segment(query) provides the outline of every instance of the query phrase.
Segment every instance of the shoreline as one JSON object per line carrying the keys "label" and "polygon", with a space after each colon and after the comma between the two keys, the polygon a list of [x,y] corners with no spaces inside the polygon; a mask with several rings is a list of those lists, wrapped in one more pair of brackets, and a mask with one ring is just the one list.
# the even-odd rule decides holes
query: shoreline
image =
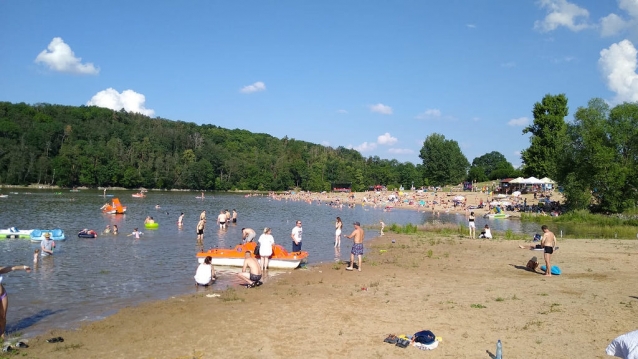
{"label": "shoreline", "polygon": [[[38,358],[62,354],[68,358],[150,358],[281,357],[286,356],[337,357],[356,355],[364,357],[421,357],[425,355],[477,358],[494,351],[496,340],[500,338],[509,357],[520,357],[531,354],[555,358],[591,357],[605,358],[604,348],[616,336],[635,329],[633,319],[638,311],[638,301],[633,292],[636,268],[632,256],[638,254],[638,242],[617,240],[562,240],[553,261],[563,269],[563,276],[547,278],[523,269],[530,256],[543,257],[539,252],[518,249],[519,241],[484,241],[421,232],[415,235],[400,235],[391,233],[365,241],[366,251],[362,272],[347,272],[343,263],[319,263],[280,275],[256,289],[232,288],[220,292],[217,288],[201,293],[183,295],[125,308],[103,320],[85,324],[75,331],[55,330],[29,340],[30,347],[19,352]],[[382,342],[387,334],[411,334],[425,328],[444,338],[438,348],[426,355],[413,347],[402,349]],[[65,343],[50,344],[46,338],[64,336]],[[341,252],[350,253],[345,240]],[[221,297],[206,297],[214,292]]]}

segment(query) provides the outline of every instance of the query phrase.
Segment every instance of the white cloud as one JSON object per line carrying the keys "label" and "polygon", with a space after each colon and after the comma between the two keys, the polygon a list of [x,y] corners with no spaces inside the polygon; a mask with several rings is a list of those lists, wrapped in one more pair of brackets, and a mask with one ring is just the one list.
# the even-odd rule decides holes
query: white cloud
{"label": "white cloud", "polygon": [[330,142],[324,140],[321,144],[324,146],[328,147],[330,146]]}
{"label": "white cloud", "polygon": [[417,115],[415,118],[418,119],[431,119],[440,118],[442,114],[440,110],[438,109],[428,109],[422,113]]}
{"label": "white cloud", "polygon": [[123,108],[129,112],[135,112],[150,116],[154,116],[154,110],[145,108],[145,96],[132,90],[126,90],[121,93],[111,87],[107,89],[99,92],[90,99],[86,104],[89,106],[95,106],[107,108],[118,111]]}
{"label": "white cloud", "polygon": [[61,37],[54,37],[46,49],[39,53],[35,60],[35,63],[41,63],[45,65],[50,69],[54,71],[85,75],[97,75],[101,69],[95,67],[92,63],[81,64],[81,58],[76,57],[70,46],[65,43]]}
{"label": "white cloud", "polygon": [[617,15],[612,13],[605,17],[601,18],[600,22],[601,24],[601,36],[605,37],[610,36],[616,35],[624,30],[629,26],[629,22],[624,20]]}
{"label": "white cloud", "polygon": [[379,103],[377,104],[368,106],[372,112],[374,112],[387,115],[391,115],[393,112],[392,108],[389,106]]}
{"label": "white cloud", "polygon": [[473,29],[477,27],[475,24],[466,24],[466,27],[471,28]]}
{"label": "white cloud", "polygon": [[409,149],[395,148],[391,148],[387,151],[390,153],[395,154],[413,154],[415,150]]}
{"label": "white cloud", "polygon": [[516,151],[515,150],[514,155],[519,156],[521,156],[521,152],[520,151]]}
{"label": "white cloud", "polygon": [[391,145],[395,144],[398,140],[397,138],[391,136],[390,133],[386,132],[385,134],[378,136],[377,141],[378,144],[383,145]]}
{"label": "white cloud", "polygon": [[337,113],[342,114],[348,114],[348,111],[343,109],[339,109],[338,111],[337,109]]}
{"label": "white cloud", "polygon": [[259,81],[249,85],[245,86],[239,90],[241,93],[248,94],[256,92],[265,91],[266,87],[264,83],[260,81]]}
{"label": "white cloud", "polygon": [[508,125],[511,126],[525,126],[529,123],[529,119],[526,117],[519,117],[521,118],[511,119],[512,120],[508,121]]}
{"label": "white cloud", "polygon": [[590,25],[586,22],[588,21],[589,13],[587,9],[578,6],[565,0],[539,0],[538,3],[541,8],[544,8],[548,11],[546,17],[541,21],[535,21],[534,26],[535,29],[541,32],[549,32],[555,30],[560,26],[564,26],[573,31],[577,32],[590,27]]}
{"label": "white cloud", "polygon": [[638,75],[636,72],[638,62],[637,57],[638,52],[632,43],[626,39],[618,43],[613,44],[607,49],[603,49],[600,53],[599,65],[606,82],[607,87],[617,95],[613,101],[617,103],[624,102],[633,102],[638,101]]}
{"label": "white cloud", "polygon": [[375,142],[371,143],[365,142],[357,146],[348,145],[347,148],[356,150],[363,153],[364,152],[368,152],[373,150],[376,149],[377,145]]}
{"label": "white cloud", "polygon": [[634,0],[619,0],[619,8],[627,12],[630,18],[627,20],[614,13],[612,13],[600,19],[601,36],[605,37],[608,36],[612,36],[620,33],[627,29],[636,29],[638,24],[638,1]]}

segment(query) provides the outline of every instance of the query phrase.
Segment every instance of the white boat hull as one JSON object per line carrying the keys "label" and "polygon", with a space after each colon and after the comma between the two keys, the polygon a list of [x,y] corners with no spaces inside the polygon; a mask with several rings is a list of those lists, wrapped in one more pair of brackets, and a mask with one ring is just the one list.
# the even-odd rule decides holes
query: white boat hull
{"label": "white boat hull", "polygon": [[[297,260],[288,260],[272,259],[271,257],[268,267],[275,269],[294,269],[298,267],[301,263],[301,259]],[[215,266],[225,266],[242,267],[244,262],[244,258],[218,258],[212,257],[211,263]],[[203,263],[205,258],[198,258],[198,263]]]}

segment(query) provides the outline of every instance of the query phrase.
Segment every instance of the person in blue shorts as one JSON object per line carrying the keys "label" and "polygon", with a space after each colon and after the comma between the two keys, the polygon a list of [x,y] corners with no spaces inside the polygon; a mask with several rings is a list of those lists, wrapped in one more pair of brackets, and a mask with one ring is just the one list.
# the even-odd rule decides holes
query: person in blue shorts
{"label": "person in blue shorts", "polygon": [[355,228],[351,235],[345,237],[350,239],[354,238],[354,242],[351,250],[350,261],[350,265],[345,269],[351,271],[355,268],[353,266],[354,264],[354,256],[356,255],[358,258],[358,271],[362,270],[361,266],[362,264],[363,247],[364,233],[363,229],[360,226],[360,222],[354,222],[354,226]]}

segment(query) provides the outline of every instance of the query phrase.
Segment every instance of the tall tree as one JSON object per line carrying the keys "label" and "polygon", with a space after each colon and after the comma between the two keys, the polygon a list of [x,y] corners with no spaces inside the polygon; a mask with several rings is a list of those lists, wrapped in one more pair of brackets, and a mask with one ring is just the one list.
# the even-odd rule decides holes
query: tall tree
{"label": "tall tree", "polygon": [[557,173],[557,165],[562,145],[565,140],[566,128],[565,118],[568,114],[568,99],[564,94],[554,95],[547,94],[540,103],[535,103],[533,110],[534,123],[523,130],[523,134],[531,133],[530,142],[530,147],[521,152],[521,156],[524,164],[523,171],[527,176],[535,176],[539,178],[546,177],[555,178]]}
{"label": "tall tree", "polygon": [[507,160],[504,155],[497,151],[493,151],[473,159],[471,167],[482,167],[486,176],[490,179],[496,179],[497,177],[492,176],[492,172],[498,168],[504,168],[508,163],[511,168],[512,166]]}
{"label": "tall tree", "polygon": [[638,103],[627,103],[619,105],[610,110],[603,99],[591,99],[587,108],[579,108],[574,116],[575,122],[568,127],[568,134],[561,161],[557,178],[564,187],[564,193],[571,208],[578,209],[590,208],[596,211],[611,213],[621,212],[634,207],[638,202]]}
{"label": "tall tree", "polygon": [[467,158],[463,155],[457,142],[453,140],[446,140],[444,135],[433,133],[426,138],[420,151],[419,157],[423,160],[424,177],[428,185],[435,185],[456,184],[461,182],[467,175],[469,164]]}

